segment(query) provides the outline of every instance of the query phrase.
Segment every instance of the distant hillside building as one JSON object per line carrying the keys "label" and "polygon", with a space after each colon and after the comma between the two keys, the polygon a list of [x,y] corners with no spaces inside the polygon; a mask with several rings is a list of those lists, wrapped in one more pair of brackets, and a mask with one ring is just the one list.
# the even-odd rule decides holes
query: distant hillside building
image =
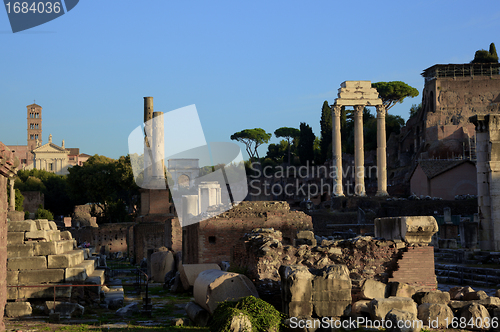
{"label": "distant hillside building", "polygon": [[65,148],[64,140],[62,140],[62,145],[58,146],[52,142],[52,135],[49,135],[49,140],[47,144],[42,145],[42,107],[34,103],[27,106],[27,145],[11,145],[7,146],[20,161],[20,165],[19,169],[41,169],[58,174],[67,174],[69,167],[76,165],[82,165],[90,156],[86,154],[80,154],[78,148]]}
{"label": "distant hillside building", "polygon": [[438,64],[424,70],[422,74],[425,81],[422,97],[422,110],[409,120],[399,136],[399,149],[402,154],[406,154],[406,158],[417,157],[418,159],[437,158],[446,159],[460,156],[474,159],[475,126],[469,122],[469,117],[478,114],[487,114],[500,111],[500,64],[496,63],[480,64]]}

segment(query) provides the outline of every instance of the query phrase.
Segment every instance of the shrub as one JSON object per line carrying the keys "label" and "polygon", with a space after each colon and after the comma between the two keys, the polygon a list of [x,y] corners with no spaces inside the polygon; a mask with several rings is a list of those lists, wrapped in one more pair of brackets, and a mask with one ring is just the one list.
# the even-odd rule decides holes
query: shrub
{"label": "shrub", "polygon": [[53,214],[48,210],[45,209],[44,210],[40,204],[35,214],[35,219],[43,219],[54,220]]}
{"label": "shrub", "polygon": [[232,318],[239,315],[241,313],[248,317],[252,325],[252,332],[277,331],[281,330],[283,315],[270,304],[260,299],[253,296],[249,296],[236,301],[226,301],[220,304],[215,310],[210,323],[210,331],[215,332],[223,332],[230,331],[230,326]]}

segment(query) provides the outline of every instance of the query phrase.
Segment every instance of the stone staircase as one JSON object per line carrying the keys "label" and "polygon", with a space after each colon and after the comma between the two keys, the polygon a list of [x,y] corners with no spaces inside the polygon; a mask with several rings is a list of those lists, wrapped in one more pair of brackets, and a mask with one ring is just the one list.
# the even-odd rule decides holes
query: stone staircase
{"label": "stone staircase", "polygon": [[437,277],[438,283],[454,284],[470,286],[491,287],[496,288],[500,286],[500,269],[472,267],[452,264],[445,264],[435,263],[435,273]]}
{"label": "stone staircase", "polygon": [[[8,301],[20,301],[32,299],[54,299],[54,285],[65,285],[55,288],[55,298],[70,298],[72,293],[73,285],[82,284],[93,284],[100,285],[104,283],[105,270],[97,269],[98,258],[93,256],[93,248],[76,248],[76,242],[68,231],[59,231],[54,222],[42,219],[35,220],[11,221],[7,223],[8,228],[7,239],[7,285],[20,287],[8,287]],[[96,287],[95,291],[100,291],[100,287]]]}

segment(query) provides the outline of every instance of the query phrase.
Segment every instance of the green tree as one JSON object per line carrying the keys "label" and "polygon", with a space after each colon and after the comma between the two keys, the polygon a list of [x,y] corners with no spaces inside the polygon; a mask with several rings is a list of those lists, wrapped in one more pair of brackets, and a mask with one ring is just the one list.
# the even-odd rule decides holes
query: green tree
{"label": "green tree", "polygon": [[272,136],[270,133],[266,133],[264,129],[258,128],[252,129],[246,129],[242,131],[237,132],[230,137],[231,139],[239,142],[245,144],[246,150],[250,157],[250,159],[260,159],[258,153],[257,148],[261,145],[269,142],[269,141]]}
{"label": "green tree", "polygon": [[87,160],[82,166],[75,166],[69,169],[68,182],[71,194],[77,204],[93,203],[103,212],[95,215],[100,223],[130,221],[131,217],[128,210],[133,210],[132,213],[136,212],[137,206],[138,187],[135,183],[129,156],[123,157],[118,160],[111,159],[104,156],[94,155]]}
{"label": "green tree", "polygon": [[498,63],[499,60],[494,43],[491,43],[490,46],[489,51],[487,51],[483,49],[476,51],[475,54],[474,59],[470,62],[473,63]]}
{"label": "green tree", "polygon": [[301,164],[306,165],[308,161],[311,162],[314,160],[314,142],[316,137],[313,132],[311,127],[305,123],[300,123],[300,133],[298,147],[298,154]]}
{"label": "green tree", "polygon": [[397,103],[402,103],[406,97],[415,97],[419,95],[419,91],[405,83],[400,81],[393,81],[389,82],[380,82],[372,83],[372,87],[377,90],[385,108],[388,110],[393,107]]}
{"label": "green tree", "polygon": [[38,191],[44,194],[44,202],[45,208],[57,215],[68,215],[72,213],[73,207],[74,205],[69,195],[69,188],[66,181],[66,176],[62,175],[58,175],[44,170],[33,169],[31,170],[22,170],[18,171],[15,187],[21,191]]}
{"label": "green tree", "polygon": [[321,129],[320,148],[320,157],[319,162],[323,163],[330,157],[331,159],[332,149],[332,112],[327,100],[325,100],[322,107],[321,117],[320,124]]}
{"label": "green tree", "polygon": [[300,130],[295,128],[287,127],[282,127],[277,129],[274,133],[276,137],[280,138],[281,137],[286,138],[286,142],[288,143],[288,154],[287,163],[290,164],[291,162],[291,145],[292,141],[296,140],[300,135]]}
{"label": "green tree", "polygon": [[276,144],[269,144],[267,153],[266,155],[266,159],[268,158],[270,159],[276,163],[280,163],[284,162],[285,156],[286,158],[287,151],[289,147],[289,143],[285,140],[281,140],[280,143]]}

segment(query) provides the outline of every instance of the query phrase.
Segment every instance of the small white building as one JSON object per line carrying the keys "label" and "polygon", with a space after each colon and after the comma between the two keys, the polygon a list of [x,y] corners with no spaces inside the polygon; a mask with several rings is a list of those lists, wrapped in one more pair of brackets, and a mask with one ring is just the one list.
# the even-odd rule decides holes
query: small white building
{"label": "small white building", "polygon": [[41,145],[37,144],[37,147],[32,151],[33,155],[33,168],[43,170],[57,174],[62,175],[69,174],[68,169],[70,166],[68,162],[68,156],[70,151],[64,148],[64,139],[61,146],[52,143],[52,135],[49,135],[49,140],[47,144]]}

